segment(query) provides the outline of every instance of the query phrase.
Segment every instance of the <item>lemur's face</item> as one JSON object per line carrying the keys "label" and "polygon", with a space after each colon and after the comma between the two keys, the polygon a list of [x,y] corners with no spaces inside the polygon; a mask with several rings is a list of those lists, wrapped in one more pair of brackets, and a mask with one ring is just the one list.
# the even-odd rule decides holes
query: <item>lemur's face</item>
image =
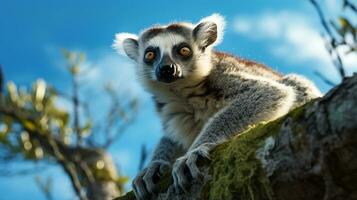
{"label": "lemur's face", "polygon": [[134,35],[125,33],[117,34],[114,47],[124,51],[127,56],[139,64],[138,72],[140,77],[148,80],[152,80],[165,83],[172,83],[178,80],[189,80],[193,78],[198,78],[207,76],[210,70],[211,48],[221,40],[223,34],[224,22],[223,18],[219,14],[215,14],[202,20],[196,25],[188,23],[175,23],[165,26],[159,26],[147,29],[138,37]]}

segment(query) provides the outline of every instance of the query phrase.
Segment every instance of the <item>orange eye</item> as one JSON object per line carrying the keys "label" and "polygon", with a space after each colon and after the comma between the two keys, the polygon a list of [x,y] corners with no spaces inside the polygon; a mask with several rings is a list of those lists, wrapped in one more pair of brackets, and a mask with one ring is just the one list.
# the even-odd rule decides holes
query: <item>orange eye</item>
{"label": "orange eye", "polygon": [[184,57],[187,57],[191,55],[191,50],[187,47],[181,47],[183,48],[179,49],[179,54]]}
{"label": "orange eye", "polygon": [[145,56],[145,60],[146,62],[150,62],[154,60],[155,56],[155,53],[151,51],[147,51],[149,52],[146,52]]}

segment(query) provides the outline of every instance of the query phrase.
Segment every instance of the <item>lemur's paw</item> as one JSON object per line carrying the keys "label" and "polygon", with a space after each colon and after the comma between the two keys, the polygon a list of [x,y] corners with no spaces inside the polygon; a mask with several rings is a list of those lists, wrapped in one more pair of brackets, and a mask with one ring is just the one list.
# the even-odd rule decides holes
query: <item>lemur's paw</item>
{"label": "lemur's paw", "polygon": [[148,167],[138,174],[136,178],[134,179],[132,184],[134,193],[137,199],[141,200],[145,200],[155,198],[155,197],[157,193],[157,185],[162,175],[168,172],[171,168],[171,166],[169,162],[161,160],[156,160],[158,161],[152,161],[148,166]]}
{"label": "lemur's paw", "polygon": [[173,176],[175,191],[178,192],[184,191],[183,192],[187,193],[189,192],[189,188],[192,184],[194,182],[200,182],[203,180],[204,174],[200,171],[199,167],[199,163],[206,160],[209,160],[209,148],[207,148],[207,146],[202,145],[188,152],[183,156],[177,159],[173,166],[172,174]]}

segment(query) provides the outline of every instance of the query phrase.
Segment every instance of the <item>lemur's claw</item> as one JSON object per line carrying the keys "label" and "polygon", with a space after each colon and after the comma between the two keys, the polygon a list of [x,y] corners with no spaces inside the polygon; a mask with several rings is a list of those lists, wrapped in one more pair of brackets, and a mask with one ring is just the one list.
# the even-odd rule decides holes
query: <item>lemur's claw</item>
{"label": "lemur's claw", "polygon": [[207,149],[198,147],[198,148],[188,152],[185,156],[178,158],[174,164],[172,173],[174,182],[175,191],[178,192],[183,192],[188,193],[190,187],[193,182],[201,182],[203,178],[204,175],[200,170],[198,166],[198,161],[202,159],[209,159]]}
{"label": "lemur's claw", "polygon": [[158,180],[165,172],[163,171],[166,171],[171,168],[170,164],[167,162],[159,160],[151,162],[147,168],[146,168],[140,173],[138,175],[133,181],[132,186],[133,184],[133,190],[135,195],[137,199],[141,200],[152,199],[157,193],[157,184],[159,180]]}

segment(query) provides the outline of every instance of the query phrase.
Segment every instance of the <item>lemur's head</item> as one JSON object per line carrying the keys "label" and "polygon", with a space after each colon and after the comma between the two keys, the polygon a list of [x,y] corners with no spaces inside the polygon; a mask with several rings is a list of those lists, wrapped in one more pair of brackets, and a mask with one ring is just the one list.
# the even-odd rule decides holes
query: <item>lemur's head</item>
{"label": "lemur's head", "polygon": [[120,33],[116,35],[114,46],[120,53],[124,53],[138,64],[138,75],[146,80],[168,84],[173,84],[180,81],[185,81],[198,80],[203,77],[207,76],[211,68],[211,55],[212,47],[218,44],[223,39],[223,31],[225,23],[224,18],[217,13],[203,19],[196,25],[189,23],[174,23],[163,26],[155,26],[145,30],[138,36],[126,33]]}

